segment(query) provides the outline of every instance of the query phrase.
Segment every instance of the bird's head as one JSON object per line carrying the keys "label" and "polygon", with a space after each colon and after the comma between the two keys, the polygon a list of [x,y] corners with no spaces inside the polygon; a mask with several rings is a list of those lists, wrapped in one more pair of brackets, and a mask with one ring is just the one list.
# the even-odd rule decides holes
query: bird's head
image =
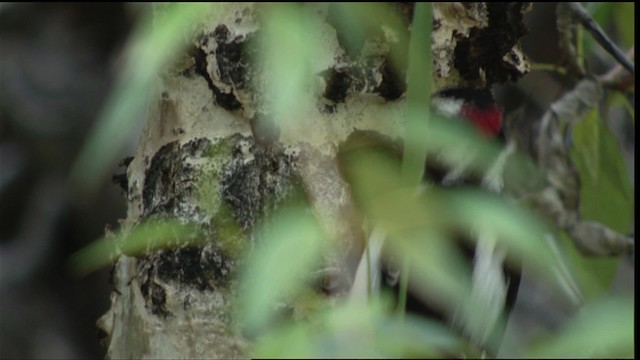
{"label": "bird's head", "polygon": [[502,108],[496,105],[490,89],[458,88],[451,88],[439,92],[433,95],[431,101],[431,105],[436,112],[448,117],[461,117],[471,122],[479,130],[490,137],[496,137],[500,132],[502,125]]}

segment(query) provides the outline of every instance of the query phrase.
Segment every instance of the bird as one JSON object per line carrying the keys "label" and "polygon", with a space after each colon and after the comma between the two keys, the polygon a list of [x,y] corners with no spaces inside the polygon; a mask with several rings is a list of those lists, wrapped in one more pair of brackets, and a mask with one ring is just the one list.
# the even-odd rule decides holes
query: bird
{"label": "bird", "polygon": [[[445,312],[411,289],[415,287],[410,277],[405,306],[406,313],[437,320],[447,324],[454,330],[490,355],[496,356],[505,330],[506,319],[515,305],[521,276],[521,268],[516,264],[506,262],[506,251],[496,241],[494,234],[483,232],[470,233],[465,231],[451,235],[452,240],[469,266],[472,281],[469,298],[482,305],[478,308],[459,308],[452,312]],[[441,90],[431,97],[431,111],[454,121],[467,121],[483,136],[504,143],[504,134],[502,130],[503,116],[502,108],[496,104],[491,90],[487,88],[480,89],[459,87]],[[374,225],[355,271],[349,297],[353,302],[381,291],[390,291],[398,301],[400,289],[400,272],[397,260],[387,255],[384,231]],[[455,189],[463,186],[480,188],[499,194],[502,182],[488,175],[493,169],[482,175],[468,171],[468,163],[463,162],[452,166],[440,156],[429,156],[424,167],[424,182],[445,189]],[[402,157],[403,144],[375,131],[358,130],[353,132],[338,152],[339,168],[348,179],[347,157],[360,150],[376,151],[398,159]],[[473,310],[482,309],[482,313],[475,322],[465,321]],[[505,166],[502,153],[495,161],[493,167]]]}

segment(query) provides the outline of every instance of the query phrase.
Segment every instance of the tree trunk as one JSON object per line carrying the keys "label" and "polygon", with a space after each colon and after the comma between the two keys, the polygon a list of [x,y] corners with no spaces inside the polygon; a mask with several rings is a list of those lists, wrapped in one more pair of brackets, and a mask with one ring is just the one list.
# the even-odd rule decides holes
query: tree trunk
{"label": "tree trunk", "polygon": [[[155,219],[176,219],[181,223],[197,225],[205,238],[196,244],[185,244],[134,256],[121,256],[115,266],[111,309],[99,321],[99,326],[107,333],[108,358],[227,358],[248,356],[250,342],[239,332],[233,306],[240,294],[236,277],[243,260],[242,249],[251,248],[256,224],[303,190],[326,230],[339,242],[339,250],[325,256],[325,265],[352,276],[353,270],[349,256],[361,250],[363,238],[358,227],[351,226],[354,216],[347,185],[340,176],[334,160],[338,147],[355,130],[373,131],[395,139],[402,136],[406,103],[404,75],[393,72],[388,48],[399,44],[381,31],[363,39],[359,46],[345,47],[345,30],[337,25],[332,5],[305,5],[303,11],[312,15],[319,30],[318,44],[332,50],[330,56],[315,63],[316,82],[320,89],[313,105],[297,119],[295,126],[279,127],[259,98],[264,95],[258,78],[259,66],[251,61],[257,50],[257,40],[263,26],[260,22],[261,5],[230,4],[221,7],[222,16],[204,25],[195,38],[184,65],[163,73],[157,93],[152,96],[145,127],[136,152],[128,167],[128,215],[122,227],[130,230],[142,222]],[[469,76],[473,63],[463,75],[457,72],[461,64],[453,65],[452,42],[434,31],[434,81],[436,88],[454,85],[484,85],[503,80],[504,70],[495,68],[486,73]],[[486,4],[469,7],[455,6],[433,10],[441,31],[465,33],[488,22]],[[410,23],[413,9],[411,5],[396,5],[399,17]],[[523,64],[513,64],[512,74],[524,74]],[[464,16],[469,22],[447,20]]]}

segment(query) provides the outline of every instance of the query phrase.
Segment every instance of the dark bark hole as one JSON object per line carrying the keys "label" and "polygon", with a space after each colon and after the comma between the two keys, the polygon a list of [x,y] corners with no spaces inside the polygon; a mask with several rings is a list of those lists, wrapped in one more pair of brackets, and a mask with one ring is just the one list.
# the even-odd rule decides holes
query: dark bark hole
{"label": "dark bark hole", "polygon": [[143,296],[146,300],[146,307],[150,310],[152,314],[165,318],[170,314],[166,308],[166,292],[162,286],[154,282],[150,278],[141,285],[140,289]]}
{"label": "dark bark hole", "polygon": [[326,83],[326,87],[323,96],[327,99],[337,103],[344,102],[348,91],[353,81],[347,71],[338,71],[332,68],[325,71],[321,74],[325,79]]}
{"label": "dark bark hole", "polygon": [[387,58],[380,70],[382,76],[382,80],[379,86],[373,91],[387,100],[392,101],[397,99],[406,91],[406,84],[403,75],[398,73],[398,72],[390,63],[389,59]]}
{"label": "dark bark hole", "polygon": [[233,93],[225,93],[215,86],[207,70],[206,52],[200,48],[193,48],[191,53],[194,59],[195,65],[195,72],[206,80],[209,88],[213,93],[216,103],[228,111],[233,111],[241,108],[242,104],[236,98]]}

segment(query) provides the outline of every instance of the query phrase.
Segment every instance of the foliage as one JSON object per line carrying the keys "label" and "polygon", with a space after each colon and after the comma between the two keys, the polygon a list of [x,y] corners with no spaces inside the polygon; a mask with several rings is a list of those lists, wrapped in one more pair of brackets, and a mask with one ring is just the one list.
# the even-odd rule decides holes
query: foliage
{"label": "foliage", "polygon": [[[457,154],[457,161],[473,161],[474,167],[485,169],[497,152],[497,145],[475,135],[465,127],[445,122],[428,112],[430,62],[430,4],[416,3],[409,55],[406,131],[407,155],[403,163],[376,153],[356,153],[349,163],[353,192],[363,211],[373,222],[381,225],[393,240],[393,250],[408,260],[412,267],[404,268],[426,285],[424,291],[442,293],[442,303],[459,304],[468,290],[470,279],[464,279],[459,252],[447,241],[450,228],[472,229],[483,228],[496,234],[518,259],[524,259],[543,279],[553,279],[558,266],[543,238],[548,229],[534,215],[504,199],[470,190],[446,192],[431,188],[416,196],[416,184],[424,158],[435,152]],[[399,318],[385,299],[374,299],[365,307],[339,301],[335,306],[320,306],[303,322],[275,321],[278,304],[292,294],[301,294],[307,281],[303,275],[311,270],[328,242],[311,210],[301,204],[280,210],[257,231],[259,243],[250,256],[241,287],[246,295],[238,306],[243,323],[257,338],[254,357],[357,357],[448,356],[464,352],[473,354],[469,344],[440,325],[408,316]],[[100,166],[112,159],[126,136],[136,125],[154,76],[179,50],[184,33],[179,31],[198,19],[202,12],[198,6],[178,5],[158,20],[156,31],[151,31],[148,18],[133,40],[127,64],[96,130],[78,163],[75,174],[97,174],[105,171]],[[523,355],[535,357],[567,357],[633,356],[633,300],[606,295],[605,290],[610,286],[617,259],[586,259],[568,244],[570,265],[577,275],[582,289],[588,294],[587,305],[562,329],[521,350]],[[269,8],[260,58],[268,75],[266,92],[272,94],[270,106],[283,126],[295,126],[295,119],[311,101],[312,62],[326,50],[311,42],[314,26],[300,6],[280,4]],[[597,111],[593,111],[575,128],[573,156],[582,180],[582,215],[623,232],[629,231],[633,204],[633,190],[614,137],[610,134]],[[343,17],[356,35],[359,29],[369,26],[367,20],[394,13],[381,4],[366,6],[342,5]],[[144,240],[181,229],[176,223],[157,226],[142,226],[117,243],[128,245],[132,255],[149,249]],[[114,259],[107,238],[75,257],[76,265],[84,272]],[[602,4],[597,12],[611,11],[624,22],[634,21],[615,5]],[[627,27],[621,27],[622,37],[628,42]],[[280,48],[284,42],[289,50],[286,54]],[[85,178],[91,187],[96,179]],[[465,149],[474,149],[471,159]],[[443,218],[442,213],[456,215]]]}

